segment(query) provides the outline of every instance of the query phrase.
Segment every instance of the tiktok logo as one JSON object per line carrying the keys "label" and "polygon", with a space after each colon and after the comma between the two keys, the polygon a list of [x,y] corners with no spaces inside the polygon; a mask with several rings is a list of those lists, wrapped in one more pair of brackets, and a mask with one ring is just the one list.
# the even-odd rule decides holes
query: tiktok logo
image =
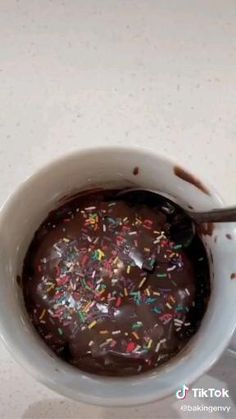
{"label": "tiktok logo", "polygon": [[184,400],[186,397],[188,392],[191,391],[193,396],[195,398],[230,398],[229,391],[228,389],[223,388],[219,389],[211,388],[206,389],[202,388],[191,388],[191,390],[184,383],[181,388],[176,391],[176,398],[179,400]]}
{"label": "tiktok logo", "polygon": [[184,384],[180,389],[176,391],[176,398],[180,400],[186,399],[185,398],[189,390],[189,388]]}

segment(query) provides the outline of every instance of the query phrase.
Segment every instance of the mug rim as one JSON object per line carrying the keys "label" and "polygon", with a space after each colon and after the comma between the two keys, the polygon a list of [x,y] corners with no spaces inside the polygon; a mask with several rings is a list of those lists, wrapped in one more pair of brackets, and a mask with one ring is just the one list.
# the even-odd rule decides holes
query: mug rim
{"label": "mug rim", "polygon": [[[115,145],[102,145],[97,147],[91,146],[83,148],[78,148],[55,157],[51,159],[34,170],[32,174],[28,175],[24,180],[19,183],[14,191],[9,193],[4,201],[0,207],[0,222],[3,214],[7,207],[11,202],[15,195],[18,195],[25,187],[29,183],[34,181],[39,177],[44,175],[55,166],[55,168],[58,164],[77,156],[82,157],[85,155],[96,152],[101,154],[105,152],[128,152],[133,151],[140,154],[150,155],[150,158],[154,156],[159,159],[168,164],[172,164],[173,168],[177,163],[173,156],[167,157],[164,153],[160,153],[152,150],[152,148],[142,146],[134,145],[130,146],[122,145],[123,146]],[[200,179],[203,183],[208,189],[210,193],[210,195],[215,197],[219,206],[224,206],[224,201],[219,193],[213,184],[207,180],[206,180],[204,176],[200,175]],[[198,174],[197,174],[184,164],[180,164],[180,167],[186,169],[187,172],[196,177],[199,178]]]}
{"label": "mug rim", "polygon": [[[63,163],[72,158],[83,158],[83,155],[87,155],[93,153],[99,153],[119,151],[120,152],[132,152],[139,153],[141,157],[144,153],[174,166],[177,163],[173,159],[156,152],[148,148],[129,146],[104,146],[102,147],[91,147],[82,149],[78,149],[55,158],[47,163],[37,170],[16,188],[16,189],[7,199],[0,209],[0,224],[12,203],[21,193],[27,184],[36,180],[41,177],[45,176],[49,170],[53,170],[58,164]],[[6,334],[2,333],[3,328],[1,324],[1,336],[8,349],[14,358],[39,381],[45,384],[52,389],[65,396],[66,395],[71,398],[74,398],[71,394],[70,389],[66,390],[65,387],[55,383],[48,377],[43,376],[39,377],[37,370],[32,369],[33,366],[19,355],[14,352],[14,348],[11,346],[6,338]],[[142,400],[131,401],[127,400],[116,400],[106,399],[106,395],[104,395],[104,399],[98,398],[98,399],[93,395],[88,395],[84,397],[80,395],[79,400],[89,403],[104,406],[126,406],[144,404],[155,400],[152,395],[145,395]],[[189,374],[189,379],[185,381],[188,384],[197,378],[209,368],[210,368],[220,355],[230,339],[232,335],[228,335],[221,344],[218,349],[218,353],[211,357],[212,361],[210,365],[203,362],[195,373],[191,372]],[[223,201],[220,197],[214,186],[200,176],[200,178],[208,188],[216,206],[223,206]],[[145,382],[145,374],[140,376],[136,376],[136,380],[141,378]],[[159,399],[169,396],[170,392],[167,393],[160,396]],[[102,381],[101,377],[96,376],[96,381]],[[81,375],[84,373],[79,370],[76,372]],[[104,380],[108,381],[106,376]],[[123,379],[128,380],[125,376]],[[174,387],[171,392],[176,389]],[[132,381],[133,377],[132,378],[128,381]],[[94,376],[90,379],[93,380]]]}

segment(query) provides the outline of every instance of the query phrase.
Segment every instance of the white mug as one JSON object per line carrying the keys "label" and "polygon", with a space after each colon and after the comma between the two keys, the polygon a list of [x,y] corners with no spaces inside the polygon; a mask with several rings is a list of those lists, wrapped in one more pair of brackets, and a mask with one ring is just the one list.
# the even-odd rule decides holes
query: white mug
{"label": "white mug", "polygon": [[7,201],[0,211],[0,335],[15,359],[38,380],[64,396],[80,401],[107,406],[125,406],[142,404],[160,399],[174,392],[183,384],[188,385],[209,369],[226,348],[233,333],[236,323],[236,232],[236,223],[216,224],[203,238],[209,257],[211,281],[211,295],[207,310],[199,329],[181,352],[159,368],[143,374],[125,378],[103,377],[85,373],[59,359],[46,345],[34,329],[29,320],[23,302],[22,291],[17,282],[17,275],[21,274],[23,259],[33,235],[50,210],[56,207],[63,201],[63,197],[72,195],[80,190],[98,186],[111,187],[142,187],[156,190],[166,195],[185,208],[191,207],[198,211],[221,207],[223,203],[213,187],[192,177],[186,172],[176,168],[173,162],[145,149],[125,147],[104,147],[75,152],[51,163],[27,180]]}

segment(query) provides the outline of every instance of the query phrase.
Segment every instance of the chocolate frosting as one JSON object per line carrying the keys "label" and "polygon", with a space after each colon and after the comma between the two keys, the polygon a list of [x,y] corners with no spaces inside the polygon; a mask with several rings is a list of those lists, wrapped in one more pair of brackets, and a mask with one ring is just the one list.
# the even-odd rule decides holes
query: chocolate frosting
{"label": "chocolate frosting", "polygon": [[186,231],[186,221],[190,227],[191,223],[181,208],[159,195],[144,191],[128,192],[123,195],[113,190],[83,192],[48,215],[35,234],[24,261],[22,280],[25,305],[34,326],[45,342],[58,356],[82,370],[96,374],[122,376],[137,374],[154,368],[167,361],[181,350],[198,328],[207,306],[210,290],[208,264],[205,250],[201,241],[196,234],[178,244],[171,235],[171,226],[178,224],[180,233],[182,226]]}

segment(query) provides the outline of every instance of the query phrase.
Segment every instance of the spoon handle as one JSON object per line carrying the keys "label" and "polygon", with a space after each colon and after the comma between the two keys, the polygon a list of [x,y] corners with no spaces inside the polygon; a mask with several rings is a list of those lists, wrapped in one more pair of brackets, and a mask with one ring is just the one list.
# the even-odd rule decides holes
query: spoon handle
{"label": "spoon handle", "polygon": [[230,208],[226,208],[214,209],[210,211],[204,212],[196,212],[188,211],[188,215],[197,223],[212,222],[232,222],[236,221],[236,207],[232,207]]}

